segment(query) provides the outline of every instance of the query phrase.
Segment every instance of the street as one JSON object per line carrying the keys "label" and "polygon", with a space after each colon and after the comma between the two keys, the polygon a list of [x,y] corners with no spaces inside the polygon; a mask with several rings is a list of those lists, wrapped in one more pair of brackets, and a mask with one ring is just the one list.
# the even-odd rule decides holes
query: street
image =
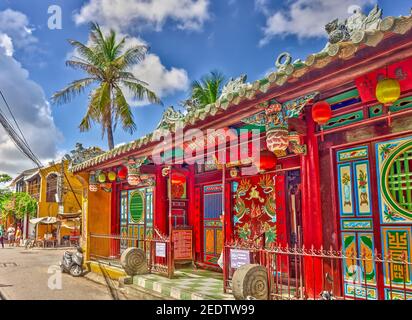
{"label": "street", "polygon": [[66,249],[38,249],[10,248],[6,246],[4,249],[0,248],[0,299],[13,300],[115,300],[152,299],[145,293],[139,293],[127,294],[123,291],[109,285],[105,286],[89,280],[83,277],[76,278],[64,273],[60,275],[58,266],[62,255]]}

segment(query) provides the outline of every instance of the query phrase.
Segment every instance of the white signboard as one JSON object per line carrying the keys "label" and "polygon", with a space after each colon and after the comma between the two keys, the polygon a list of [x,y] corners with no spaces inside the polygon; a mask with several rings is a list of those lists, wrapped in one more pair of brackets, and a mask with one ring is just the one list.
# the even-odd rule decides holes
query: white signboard
{"label": "white signboard", "polygon": [[156,246],[156,257],[161,257],[166,258],[166,243],[158,243],[157,241]]}
{"label": "white signboard", "polygon": [[237,269],[244,265],[249,264],[250,264],[250,252],[247,250],[231,249],[230,252],[230,260],[231,268],[236,269]]}

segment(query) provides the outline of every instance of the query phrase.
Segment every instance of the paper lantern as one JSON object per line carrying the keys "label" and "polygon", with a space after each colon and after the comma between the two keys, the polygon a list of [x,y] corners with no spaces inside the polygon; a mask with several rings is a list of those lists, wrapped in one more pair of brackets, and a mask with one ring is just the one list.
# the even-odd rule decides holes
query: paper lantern
{"label": "paper lantern", "polygon": [[385,105],[391,105],[399,99],[401,94],[401,90],[399,81],[395,79],[385,78],[387,79],[380,80],[377,85],[376,90],[376,97],[379,102]]}
{"label": "paper lantern", "polygon": [[324,125],[325,124],[330,120],[332,116],[332,112],[330,104],[325,101],[321,101],[316,103],[315,103],[312,108],[312,116],[314,121],[320,125]]}
{"label": "paper lantern", "polygon": [[266,133],[266,142],[268,150],[272,151],[273,152],[280,151],[284,151],[288,148],[289,144],[289,134],[288,129],[280,128],[275,128],[277,129],[272,129]]}
{"label": "paper lantern", "polygon": [[106,175],[104,173],[100,173],[98,177],[99,184],[100,183],[105,183],[106,181]]}
{"label": "paper lantern", "polygon": [[255,158],[254,162],[259,171],[268,171],[272,170],[276,168],[277,160],[277,158],[273,152],[266,150],[260,152],[259,159]]}
{"label": "paper lantern", "polygon": [[108,179],[110,182],[114,182],[115,181],[117,177],[116,172],[112,171],[111,170],[108,174]]}
{"label": "paper lantern", "polygon": [[98,190],[98,186],[94,184],[90,184],[89,187],[89,191],[92,192],[97,192]]}
{"label": "paper lantern", "polygon": [[122,166],[118,172],[118,174],[117,175],[120,180],[124,180],[126,179],[128,175],[128,171],[127,167],[123,166]]}
{"label": "paper lantern", "polygon": [[141,180],[139,175],[137,174],[129,174],[127,178],[128,183],[132,186],[136,186],[140,184]]}

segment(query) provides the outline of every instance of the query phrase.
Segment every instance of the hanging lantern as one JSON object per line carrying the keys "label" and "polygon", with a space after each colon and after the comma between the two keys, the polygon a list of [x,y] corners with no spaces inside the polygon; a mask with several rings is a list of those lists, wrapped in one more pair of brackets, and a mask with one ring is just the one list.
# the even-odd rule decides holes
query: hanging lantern
{"label": "hanging lantern", "polygon": [[140,184],[141,180],[139,174],[129,174],[127,178],[128,183],[132,186],[136,186]]}
{"label": "hanging lantern", "polygon": [[89,187],[89,191],[92,192],[97,192],[98,190],[98,185],[94,184],[90,184]]}
{"label": "hanging lantern", "polygon": [[284,151],[288,148],[289,144],[289,134],[288,129],[284,128],[276,128],[268,131],[266,135],[266,142],[268,150],[272,151],[273,152],[280,151]]}
{"label": "hanging lantern", "polygon": [[254,163],[260,172],[261,171],[268,171],[273,170],[276,168],[277,162],[277,158],[273,152],[266,150],[260,152],[259,159],[255,158]]}
{"label": "hanging lantern", "polygon": [[127,167],[123,166],[122,166],[118,172],[118,174],[117,175],[120,180],[124,180],[126,179],[128,175],[128,171]]}
{"label": "hanging lantern", "polygon": [[325,101],[321,101],[316,103],[315,103],[312,108],[312,116],[314,121],[320,125],[324,125],[325,124],[330,120],[332,116],[332,112],[330,104]]}
{"label": "hanging lantern", "polygon": [[378,101],[386,106],[390,106],[391,105],[399,99],[401,94],[401,90],[399,81],[395,79],[386,78],[384,79],[379,81],[376,87],[376,97]]}
{"label": "hanging lantern", "polygon": [[116,172],[112,171],[111,170],[108,174],[108,179],[110,182],[114,182],[115,181],[117,177]]}
{"label": "hanging lantern", "polygon": [[99,183],[105,183],[106,181],[106,175],[104,173],[100,173],[98,176],[98,179]]}
{"label": "hanging lantern", "polygon": [[186,177],[184,175],[180,174],[172,174],[172,184],[184,184],[186,181]]}

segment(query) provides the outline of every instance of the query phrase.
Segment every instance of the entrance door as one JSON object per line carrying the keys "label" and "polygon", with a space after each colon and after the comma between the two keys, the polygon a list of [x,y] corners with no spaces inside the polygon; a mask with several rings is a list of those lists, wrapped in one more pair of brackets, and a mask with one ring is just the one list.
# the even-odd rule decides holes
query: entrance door
{"label": "entrance door", "polygon": [[209,186],[204,186],[203,191],[203,258],[205,263],[216,265],[223,248],[223,226],[219,216],[222,214],[222,185],[211,185]]}
{"label": "entrance door", "polygon": [[152,188],[139,188],[137,189],[121,191],[120,223],[122,240],[120,245],[121,253],[129,247],[138,247],[143,249],[145,248],[145,244],[143,240],[150,238],[153,234],[153,192]]}
{"label": "entrance door", "polygon": [[[301,186],[301,178],[299,169],[286,172],[286,189],[287,191],[285,195],[286,199],[287,217],[287,235],[288,233],[287,242],[288,246],[292,248],[295,247],[302,248],[302,237],[303,233],[302,226]],[[293,279],[299,280],[302,268],[301,261],[301,257],[292,255],[289,262],[289,273]]]}
{"label": "entrance door", "polygon": [[[409,264],[403,264],[402,260],[411,261],[412,230],[412,136],[398,139],[382,141],[358,146],[350,149],[340,150],[336,152],[340,221],[341,237],[343,252],[348,258],[343,261],[343,275],[345,295],[351,298],[362,299],[404,299],[405,295],[408,299],[412,298],[411,268]],[[381,256],[387,259],[391,258],[391,263],[373,263],[371,258],[375,255],[375,248]],[[361,256],[371,259],[364,261]]]}

